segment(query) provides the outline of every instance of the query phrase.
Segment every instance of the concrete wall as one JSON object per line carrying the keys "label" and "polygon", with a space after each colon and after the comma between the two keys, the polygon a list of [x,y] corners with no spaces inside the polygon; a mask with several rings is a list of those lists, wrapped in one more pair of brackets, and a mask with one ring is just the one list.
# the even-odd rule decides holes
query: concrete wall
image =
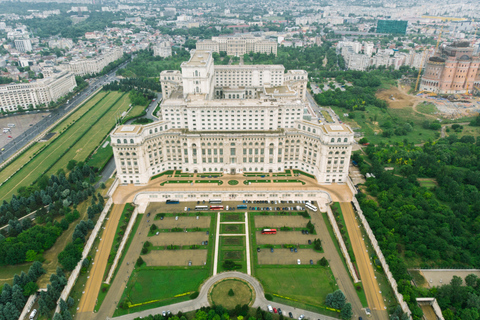
{"label": "concrete wall", "polygon": [[328,205],[327,210],[327,215],[333,228],[336,237],[340,245],[341,250],[344,257],[346,261],[350,274],[354,280],[354,284],[360,282],[355,271],[354,267],[352,263],[345,244],[339,229],[332,211],[330,207]]}
{"label": "concrete wall", "polygon": [[361,209],[357,199],[354,197],[352,202],[358,214],[372,245],[386,275],[390,285],[394,292],[396,298],[404,313],[408,314],[411,319],[411,312],[407,304],[403,299],[403,295],[399,293],[397,283],[389,269],[389,267],[374,235]]}

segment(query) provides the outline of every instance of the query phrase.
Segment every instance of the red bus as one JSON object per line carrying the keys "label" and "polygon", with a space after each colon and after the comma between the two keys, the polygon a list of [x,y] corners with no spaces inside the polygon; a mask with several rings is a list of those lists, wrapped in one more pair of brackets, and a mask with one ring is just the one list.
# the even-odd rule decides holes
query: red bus
{"label": "red bus", "polygon": [[277,230],[275,229],[262,229],[262,232],[260,233],[265,234],[276,234]]}
{"label": "red bus", "polygon": [[224,208],[224,206],[222,205],[212,205],[211,207],[210,205],[210,210],[223,210]]}

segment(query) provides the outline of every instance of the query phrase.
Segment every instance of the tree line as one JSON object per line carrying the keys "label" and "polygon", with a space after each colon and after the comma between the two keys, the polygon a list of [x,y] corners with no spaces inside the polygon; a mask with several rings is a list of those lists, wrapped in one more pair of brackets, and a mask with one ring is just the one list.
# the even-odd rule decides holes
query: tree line
{"label": "tree line", "polygon": [[143,89],[145,90],[161,92],[161,85],[158,79],[144,78],[126,78],[119,81],[114,81],[104,86],[104,90],[120,91],[125,92],[129,91],[133,89]]}
{"label": "tree line", "polygon": [[[360,192],[357,197],[363,211],[378,241],[392,273],[397,281],[399,290],[409,305],[415,319],[420,319],[422,313],[418,307],[415,298],[429,294],[411,285],[411,277],[407,271],[407,266],[413,263],[422,268],[478,268],[480,264],[480,218],[477,213],[477,209],[480,204],[480,165],[477,159],[480,157],[480,141],[468,135],[458,139],[455,135],[435,142],[427,142],[421,148],[407,142],[390,146],[386,145],[370,146],[365,149],[369,159],[368,163],[357,153],[352,157],[359,165],[363,174],[369,172],[374,174],[376,178],[368,178],[365,184],[370,198]],[[443,305],[451,310],[455,319],[466,319],[461,308],[470,308],[465,305],[454,305],[451,300]],[[417,178],[432,179],[434,187],[422,187]],[[395,171],[385,171],[384,166],[394,166]]]}
{"label": "tree line", "polygon": [[[36,260],[39,254],[52,247],[59,236],[68,228],[69,224],[76,220],[80,215],[75,207],[92,195],[92,206],[87,211],[89,219],[93,219],[93,215],[103,209],[103,198],[98,199],[94,194],[94,189],[91,183],[95,182],[96,175],[94,169],[82,163],[73,167],[67,178],[61,170],[58,175],[52,175],[49,179],[45,176],[39,181],[37,186],[21,187],[18,194],[12,196],[10,202],[4,201],[0,208],[0,222],[9,225],[0,237],[0,265],[10,265]],[[37,225],[34,225],[29,217],[20,221],[16,219],[36,210],[35,216]],[[59,223],[55,217],[63,217]],[[98,201],[97,205],[94,201]]]}

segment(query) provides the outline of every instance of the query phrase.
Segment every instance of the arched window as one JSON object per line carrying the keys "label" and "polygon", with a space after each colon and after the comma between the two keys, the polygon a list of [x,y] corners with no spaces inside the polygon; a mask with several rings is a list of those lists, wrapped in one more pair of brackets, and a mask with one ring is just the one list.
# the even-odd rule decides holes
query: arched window
{"label": "arched window", "polygon": [[120,144],[121,143],[121,139],[117,139],[117,143]]}
{"label": "arched window", "polygon": [[149,134],[152,134],[153,133],[151,129],[149,130]]}
{"label": "arched window", "polygon": [[332,143],[336,141],[335,140],[334,138],[331,138],[331,141]]}
{"label": "arched window", "polygon": [[118,154],[121,156],[125,155],[121,152]]}
{"label": "arched window", "polygon": [[134,141],[133,139],[132,139],[130,139],[130,143],[132,143],[133,145]]}
{"label": "arched window", "polygon": [[129,156],[131,154],[127,152],[126,151],[126,156]]}
{"label": "arched window", "polygon": [[127,139],[124,139],[124,143],[127,144]]}
{"label": "arched window", "polygon": [[341,142],[341,138],[339,138],[338,137],[337,142]]}
{"label": "arched window", "polygon": [[232,141],[231,146],[235,146],[235,143],[233,142]]}
{"label": "arched window", "polygon": [[134,156],[138,155],[134,152],[131,154]]}
{"label": "arched window", "polygon": [[344,142],[348,142],[348,138],[344,138]]}

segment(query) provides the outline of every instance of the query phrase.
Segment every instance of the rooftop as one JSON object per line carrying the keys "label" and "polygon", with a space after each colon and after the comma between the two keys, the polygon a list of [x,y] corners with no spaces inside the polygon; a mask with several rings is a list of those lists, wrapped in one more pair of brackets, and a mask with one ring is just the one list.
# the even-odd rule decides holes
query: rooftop
{"label": "rooftop", "polygon": [[209,51],[202,51],[196,50],[192,55],[188,61],[182,63],[182,66],[189,66],[193,67],[204,66],[207,64],[207,60],[211,57],[211,52]]}

